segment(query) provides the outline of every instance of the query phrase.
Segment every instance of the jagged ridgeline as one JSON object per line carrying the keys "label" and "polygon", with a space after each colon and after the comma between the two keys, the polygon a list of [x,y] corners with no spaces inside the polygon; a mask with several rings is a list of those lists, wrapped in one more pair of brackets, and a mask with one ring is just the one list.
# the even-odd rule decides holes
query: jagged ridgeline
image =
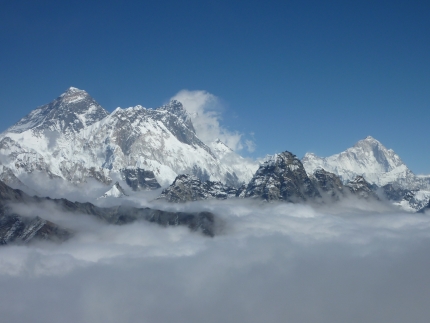
{"label": "jagged ridgeline", "polygon": [[192,175],[179,175],[169,188],[164,189],[159,199],[171,202],[185,202],[215,199],[222,200],[236,198],[254,199],[265,201],[280,201],[296,203],[331,203],[346,198],[353,197],[361,199],[378,201],[379,198],[374,191],[374,187],[361,176],[358,176],[353,180],[344,185],[339,176],[318,168],[311,176],[307,174],[301,161],[293,154],[287,151],[280,154],[274,155],[261,165],[249,183],[238,188],[229,187],[220,182],[207,181],[203,182]]}
{"label": "jagged ridgeline", "polygon": [[[293,203],[334,203],[350,197],[383,203],[388,200],[406,210],[414,212],[428,207],[430,196],[430,176],[416,176],[393,150],[385,148],[380,142],[369,136],[344,152],[325,158],[309,153],[301,160],[288,151],[267,158],[260,164],[242,158],[218,139],[211,142],[204,142],[199,139],[190,116],[182,104],[175,100],[155,109],[148,109],[141,106],[124,109],[118,108],[111,113],[102,108],[87,92],[72,87],[52,102],[34,110],[0,135],[0,179],[13,188],[35,195],[24,179],[35,175],[77,183],[85,183],[91,179],[107,185],[105,192],[100,198],[125,199],[134,191],[164,189],[158,199],[173,202],[184,202],[214,199],[222,200],[236,198]],[[117,224],[138,219],[150,220],[159,217],[155,222],[166,224],[186,224],[191,228],[200,227],[198,217],[160,211],[148,209],[136,209],[119,206],[115,208],[103,209],[90,204],[73,203],[65,200],[50,200],[51,202],[81,213],[94,215],[104,221]],[[11,232],[16,232],[15,240],[24,242],[43,235],[61,240],[72,234],[41,217],[29,220],[12,213],[6,204],[2,204],[3,226],[8,234],[4,237],[12,237]],[[15,203],[34,203],[45,199],[27,197]],[[208,228],[201,230],[210,235],[214,233]]]}
{"label": "jagged ridgeline", "polygon": [[177,175],[186,173],[195,175],[201,180],[221,181],[231,186],[236,187],[249,181],[258,166],[247,161],[235,153],[218,140],[205,144],[198,138],[190,117],[181,102],[173,101],[156,109],[147,109],[141,106],[124,109],[118,108],[111,113],[102,108],[87,92],[71,87],[59,97],[50,103],[34,110],[0,135],[0,152],[3,156],[0,174],[5,180],[10,179],[9,184],[18,188],[20,177],[25,174],[41,173],[51,178],[60,178],[73,183],[81,183],[91,178],[111,186],[113,178],[122,178],[133,190],[154,189],[171,184]]}
{"label": "jagged ridgeline", "polygon": [[97,219],[102,222],[118,225],[127,224],[136,221],[147,221],[159,224],[165,226],[186,226],[193,231],[199,231],[208,236],[214,236],[219,219],[213,214],[209,212],[170,212],[148,208],[137,208],[126,206],[119,206],[107,208],[98,207],[90,203],[84,203],[74,202],[64,199],[51,199],[49,198],[31,197],[20,190],[12,189],[0,180],[0,244],[9,244],[13,243],[18,244],[30,243],[34,241],[41,240],[60,242],[66,241],[74,235],[73,231],[46,220],[41,217],[31,217],[20,215],[13,206],[19,204],[21,210],[24,206],[30,208],[48,204],[63,212],[70,213],[70,216],[77,215],[86,215]]}

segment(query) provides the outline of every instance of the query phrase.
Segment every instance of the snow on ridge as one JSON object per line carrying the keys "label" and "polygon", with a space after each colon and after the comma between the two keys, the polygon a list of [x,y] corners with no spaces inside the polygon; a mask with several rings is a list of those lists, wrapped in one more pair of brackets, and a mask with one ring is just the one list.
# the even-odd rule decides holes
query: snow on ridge
{"label": "snow on ridge", "polygon": [[[185,173],[192,173],[205,180],[221,181],[236,185],[242,182],[248,182],[257,168],[254,164],[233,152],[226,145],[220,155],[216,155],[196,136],[191,120],[180,102],[175,101],[156,109],[147,109],[139,105],[132,108],[123,109],[117,108],[110,114],[101,107],[84,91],[72,87],[66,93],[50,103],[33,111],[14,127],[21,131],[7,131],[0,136],[0,140],[8,136],[23,147],[14,146],[9,154],[22,156],[22,162],[17,169],[13,163],[15,157],[11,157],[10,166],[18,175],[37,168],[64,179],[74,182],[84,182],[87,175],[108,180],[110,173],[115,173],[126,167],[137,167],[154,172],[157,181],[164,186],[171,184],[177,175]],[[80,102],[65,100],[69,98],[82,98],[84,93],[87,99]],[[79,125],[69,131],[64,131],[64,126]],[[34,163],[41,160],[42,166]],[[54,110],[60,108],[64,110],[58,111]],[[35,126],[38,131],[33,131]],[[75,104],[79,104],[75,110]],[[66,122],[72,121],[71,125]],[[50,119],[46,120],[48,114]]]}
{"label": "snow on ridge", "polygon": [[408,168],[397,154],[392,149],[388,149],[373,137],[369,136],[364,139],[357,142],[353,147],[349,148],[342,152],[328,157],[320,157],[312,153],[306,153],[302,160],[304,166],[308,174],[313,174],[317,168],[322,168],[341,177],[342,181],[347,182],[353,179],[357,176],[362,176],[369,182],[381,186],[389,183],[398,182],[402,187],[409,188],[426,187],[426,183],[417,183],[417,177]]}

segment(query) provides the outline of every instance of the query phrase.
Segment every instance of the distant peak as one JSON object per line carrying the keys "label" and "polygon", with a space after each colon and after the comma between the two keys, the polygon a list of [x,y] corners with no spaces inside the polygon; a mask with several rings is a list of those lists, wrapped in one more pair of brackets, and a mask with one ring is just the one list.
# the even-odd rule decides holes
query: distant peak
{"label": "distant peak", "polygon": [[67,91],[75,92],[80,91],[81,91],[81,90],[75,87],[69,87],[69,89]]}
{"label": "distant peak", "polygon": [[370,145],[373,146],[383,146],[380,142],[371,136],[367,136],[366,138],[361,140],[356,143],[356,146]]}
{"label": "distant peak", "polygon": [[188,128],[195,132],[194,128],[191,121],[191,118],[187,111],[184,107],[182,103],[176,100],[171,100],[169,103],[158,108],[155,110],[161,111],[165,111],[185,122]]}
{"label": "distant peak", "polygon": [[78,89],[79,88],[73,87],[69,87],[63,94],[62,96],[67,95],[79,93],[81,94],[82,93],[86,93],[86,91]]}
{"label": "distant peak", "polygon": [[179,112],[181,113],[186,112],[181,102],[180,102],[176,100],[172,100],[167,104],[162,107],[162,109],[166,110],[173,113],[177,113]]}

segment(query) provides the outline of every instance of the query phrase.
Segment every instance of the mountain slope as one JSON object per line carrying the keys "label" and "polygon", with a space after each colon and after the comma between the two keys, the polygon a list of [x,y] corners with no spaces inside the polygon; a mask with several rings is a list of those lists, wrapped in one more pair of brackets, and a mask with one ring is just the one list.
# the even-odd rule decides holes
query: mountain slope
{"label": "mountain slope", "polygon": [[296,156],[286,150],[284,153],[274,155],[274,156],[261,165],[248,185],[244,196],[247,198],[260,198],[267,201],[280,200],[291,202],[303,202],[309,199],[315,199],[321,197],[318,191],[308,176],[301,162]]}
{"label": "mountain slope", "polygon": [[[86,182],[88,178],[93,178],[108,185],[112,184],[112,178],[118,179],[124,177],[124,169],[136,173],[144,171],[152,172],[159,183],[164,186],[171,184],[178,174],[193,174],[203,181],[208,180],[221,181],[231,186],[237,186],[250,180],[257,166],[244,160],[233,152],[220,156],[219,151],[215,153],[197,137],[190,117],[180,102],[174,101],[156,109],[147,109],[140,106],[124,109],[118,108],[110,114],[99,105],[87,92],[75,88],[71,88],[52,102],[36,109],[0,135],[0,153],[3,157],[0,163],[10,169],[19,179],[21,175],[42,172],[51,178],[58,177],[74,183]],[[155,189],[158,185],[148,183],[144,189]]]}
{"label": "mountain slope", "polygon": [[66,199],[51,199],[49,198],[31,197],[19,190],[13,189],[0,181],[0,245],[15,243],[29,243],[35,240],[46,240],[60,242],[67,240],[73,236],[73,232],[63,228],[54,223],[38,217],[30,217],[17,214],[14,205],[19,205],[21,211],[25,206],[31,209],[36,208],[40,205],[46,208],[46,204],[58,209],[58,210],[69,213],[78,214],[83,214],[94,217],[103,222],[112,224],[121,225],[141,220],[156,223],[165,226],[174,226],[183,225],[189,228],[193,231],[200,231],[204,234],[210,236],[214,236],[216,227],[215,222],[219,220],[215,215],[209,212],[172,212],[148,208],[139,208],[124,206],[118,206],[106,208],[98,207],[90,203],[86,203],[72,202]]}
{"label": "mountain slope", "polygon": [[336,174],[345,182],[352,180],[358,176],[362,176],[369,182],[381,186],[391,183],[397,183],[403,187],[411,189],[423,188],[427,187],[429,183],[426,178],[419,179],[402,161],[398,155],[392,150],[385,147],[378,141],[370,136],[358,142],[352,147],[338,154],[333,155],[329,157],[319,157],[312,153],[308,153],[303,157],[302,161],[307,173],[312,174],[316,169],[321,168],[325,170]]}

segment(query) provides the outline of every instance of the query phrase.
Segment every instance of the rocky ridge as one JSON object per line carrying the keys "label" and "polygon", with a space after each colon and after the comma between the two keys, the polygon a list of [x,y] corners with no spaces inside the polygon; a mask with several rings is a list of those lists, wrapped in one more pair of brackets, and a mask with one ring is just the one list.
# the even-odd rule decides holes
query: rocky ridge
{"label": "rocky ridge", "polygon": [[159,199],[171,202],[184,202],[213,199],[223,200],[233,198],[249,198],[267,201],[283,201],[297,203],[309,202],[316,203],[328,203],[335,202],[347,197],[354,197],[369,200],[375,200],[379,199],[371,185],[360,176],[344,185],[338,176],[319,168],[309,178],[299,159],[294,155],[286,151],[267,160],[258,170],[249,184],[238,188],[229,187],[219,182],[201,181],[193,175],[179,175],[170,187],[166,188],[162,193]]}
{"label": "rocky ridge", "polygon": [[195,175],[184,174],[178,176],[170,186],[162,191],[162,193],[158,199],[177,203],[213,199],[218,199],[223,200],[229,198],[236,197],[238,189],[226,186],[220,182],[207,181],[203,182],[199,180]]}
{"label": "rocky ridge", "polygon": [[119,225],[130,223],[136,221],[147,221],[156,223],[163,226],[176,226],[181,225],[186,226],[193,231],[200,231],[204,234],[210,236],[214,236],[216,232],[216,221],[218,221],[214,214],[207,212],[198,212],[194,213],[184,212],[172,212],[148,208],[138,208],[122,205],[113,207],[105,208],[98,207],[90,203],[84,203],[74,202],[64,199],[55,199],[36,197],[30,197],[21,190],[13,189],[0,181],[0,244],[23,243],[30,243],[34,241],[41,240],[60,242],[70,239],[74,233],[66,228],[63,228],[52,222],[46,220],[41,217],[29,217],[19,214],[14,211],[14,205],[26,206],[30,208],[47,203],[52,205],[64,212],[76,214],[82,214],[96,218],[102,222]]}

